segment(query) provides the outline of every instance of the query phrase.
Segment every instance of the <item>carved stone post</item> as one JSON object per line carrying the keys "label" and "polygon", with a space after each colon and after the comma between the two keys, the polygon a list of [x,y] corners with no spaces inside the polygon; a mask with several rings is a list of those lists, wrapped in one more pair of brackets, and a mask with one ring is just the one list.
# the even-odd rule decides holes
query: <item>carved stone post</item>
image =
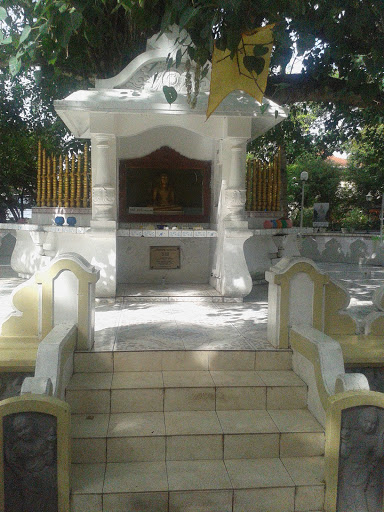
{"label": "carved stone post", "polygon": [[[243,138],[239,139],[235,138],[228,139],[230,152],[230,167],[227,171],[227,179],[228,187],[225,194],[225,201],[228,212],[227,220],[235,221],[244,220],[244,210],[246,198],[245,178],[246,164],[246,142]],[[227,148],[227,159],[229,156]]]}
{"label": "carved stone post", "polygon": [[252,290],[252,280],[246,262],[244,254],[244,242],[253,234],[248,228],[248,223],[245,217],[245,208],[246,195],[245,182],[246,160],[246,139],[230,137],[224,140],[222,153],[223,183],[221,190],[220,208],[218,212],[218,235],[215,259],[215,272],[210,282],[224,296],[240,300]]}
{"label": "carved stone post", "polygon": [[92,214],[91,227],[101,229],[114,229],[116,226],[116,189],[115,184],[116,178],[115,174],[116,162],[115,137],[107,134],[95,134],[92,146],[92,172],[93,176],[92,203]]}

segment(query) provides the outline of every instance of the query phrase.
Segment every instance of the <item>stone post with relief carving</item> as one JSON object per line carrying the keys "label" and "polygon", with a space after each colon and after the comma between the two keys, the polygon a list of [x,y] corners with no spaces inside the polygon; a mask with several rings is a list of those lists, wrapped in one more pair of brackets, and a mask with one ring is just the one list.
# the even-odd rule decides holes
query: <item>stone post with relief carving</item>
{"label": "stone post with relief carving", "polygon": [[115,175],[116,169],[116,143],[115,136],[107,134],[96,134],[93,136],[92,147],[92,217],[91,224],[92,228],[105,229],[115,229],[117,224],[116,221],[116,188],[115,183],[116,179]]}

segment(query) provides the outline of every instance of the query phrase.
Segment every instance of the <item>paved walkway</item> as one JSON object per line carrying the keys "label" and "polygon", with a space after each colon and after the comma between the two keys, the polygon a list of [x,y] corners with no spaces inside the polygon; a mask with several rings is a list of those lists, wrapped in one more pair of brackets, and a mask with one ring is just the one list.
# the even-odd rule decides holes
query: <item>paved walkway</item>
{"label": "paved walkway", "polygon": [[[98,300],[96,308],[95,343],[94,350],[100,351],[115,350],[223,350],[266,350],[274,348],[267,342],[266,334],[267,326],[267,284],[255,285],[252,292],[243,303],[232,303],[214,302],[206,297],[197,302],[185,302],[176,300],[152,302],[128,298],[120,298],[115,301],[106,299]],[[349,311],[360,320],[373,308],[370,301],[373,292],[384,282],[384,268],[339,264],[320,264],[319,267],[344,284],[351,294]],[[10,296],[13,289],[24,280],[19,278],[6,263],[0,261],[0,322],[12,311]],[[175,295],[186,295],[181,288]],[[140,295],[140,287],[135,292]],[[206,291],[206,295],[213,295]]]}

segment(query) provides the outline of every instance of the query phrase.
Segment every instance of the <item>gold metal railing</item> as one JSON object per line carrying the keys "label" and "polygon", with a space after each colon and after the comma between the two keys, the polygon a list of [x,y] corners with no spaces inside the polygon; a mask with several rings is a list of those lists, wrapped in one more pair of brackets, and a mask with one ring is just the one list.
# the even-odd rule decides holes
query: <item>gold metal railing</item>
{"label": "gold metal railing", "polygon": [[89,163],[88,149],[88,145],[85,143],[83,153],[61,156],[57,157],[56,155],[47,156],[46,151],[42,146],[40,140],[38,144],[37,167],[37,207],[67,207],[86,208],[90,206],[91,200],[91,175]]}
{"label": "gold metal railing", "polygon": [[280,149],[271,162],[266,163],[256,159],[250,159],[247,161],[246,176],[246,211],[280,211],[281,175],[281,154]]}

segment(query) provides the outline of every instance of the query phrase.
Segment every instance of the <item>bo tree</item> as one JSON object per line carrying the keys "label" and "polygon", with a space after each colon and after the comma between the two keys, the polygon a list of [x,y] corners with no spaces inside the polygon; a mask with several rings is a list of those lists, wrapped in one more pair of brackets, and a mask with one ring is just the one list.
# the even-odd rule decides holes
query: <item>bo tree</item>
{"label": "bo tree", "polygon": [[[190,59],[203,65],[210,59],[214,42],[220,49],[228,49],[235,54],[243,33],[268,23],[275,23],[274,34],[275,45],[271,62],[271,72],[266,95],[281,103],[295,103],[299,101],[319,101],[345,104],[351,107],[368,107],[379,113],[384,104],[383,80],[384,76],[384,5],[382,1],[370,0],[277,0],[273,2],[266,0],[125,0],[3,0],[0,16],[3,20],[2,64],[9,58],[11,72],[16,73],[22,67],[47,63],[58,72],[86,78],[98,77],[103,78],[114,75],[142,50],[147,37],[176,23],[187,31],[192,42],[187,49]],[[293,75],[289,65],[295,53],[303,58],[303,72]],[[255,54],[252,65],[256,69],[260,67],[260,56]]]}
{"label": "bo tree", "polygon": [[[191,61],[203,67],[211,58],[214,43],[220,50],[228,49],[235,57],[242,34],[266,24],[274,24],[274,46],[266,95],[279,103],[294,105],[294,115],[283,125],[267,136],[273,144],[284,144],[290,161],[298,155],[309,151],[325,158],[335,146],[350,138],[366,124],[374,127],[384,121],[381,117],[384,103],[384,2],[375,0],[277,0],[273,2],[266,0],[164,0],[3,0],[0,10],[0,67],[8,66],[12,76],[39,65],[41,77],[56,82],[67,78],[89,80],[112,77],[144,49],[147,38],[176,24],[188,33],[191,43],[184,40],[184,49]],[[314,102],[315,108],[327,121],[321,137],[309,136],[305,128],[305,102]],[[264,66],[262,56],[256,52],[248,64],[255,72]],[[301,58],[302,72],[294,73],[293,60]]]}
{"label": "bo tree", "polygon": [[361,132],[353,141],[350,147],[350,156],[346,173],[346,178],[352,185],[350,199],[355,204],[367,208],[367,203],[366,196],[370,193],[373,197],[372,207],[380,205],[381,197],[384,192],[384,124],[379,124],[375,126],[366,126]]}

